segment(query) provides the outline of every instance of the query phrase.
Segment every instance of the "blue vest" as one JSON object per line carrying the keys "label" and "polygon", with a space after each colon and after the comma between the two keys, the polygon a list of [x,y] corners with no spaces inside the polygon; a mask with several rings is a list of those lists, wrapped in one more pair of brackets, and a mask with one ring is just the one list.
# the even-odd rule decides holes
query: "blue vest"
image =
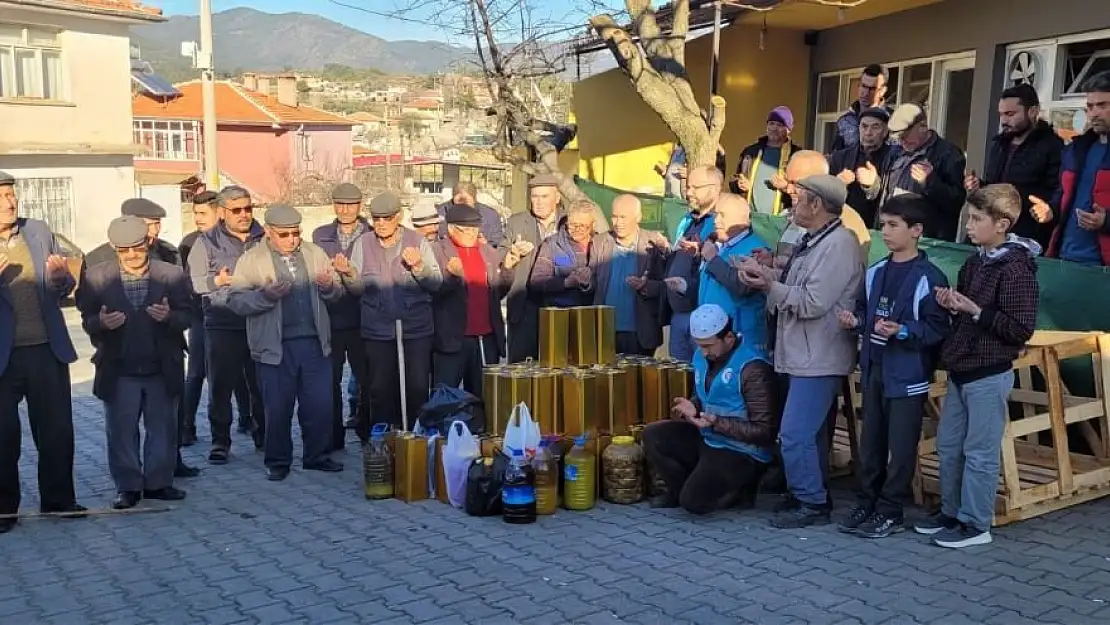
{"label": "blue vest", "polygon": [[423,289],[400,260],[400,251],[407,247],[419,248],[424,240],[423,236],[412,230],[404,229],[396,248],[387,252],[373,233],[368,233],[360,238],[357,244],[362,246],[363,261],[362,274],[365,289],[360,301],[361,321],[360,327],[362,339],[383,341],[396,339],[395,320],[403,319],[404,340],[432,337],[433,331],[432,295]]}
{"label": "blue vest", "polygon": [[[746,296],[738,298],[732,293],[707,270],[707,263],[703,262],[700,269],[701,273],[699,282],[698,305],[716,304],[730,314],[733,326],[743,337],[743,344],[755,351],[757,355],[765,356],[767,345],[767,328],[766,295],[760,291],[752,291]],[[725,243],[720,249],[719,258],[727,264],[732,257],[751,256],[756,249],[768,247],[766,243],[750,229]]]}
{"label": "blue vest", "polygon": [[[328,303],[327,307],[329,312],[331,331],[359,329],[361,321],[361,315],[359,299],[345,292],[339,300]],[[360,245],[359,239],[354,240],[346,249],[341,249],[339,241],[337,223],[333,221],[317,228],[314,232],[312,238],[314,243],[323,249],[330,259],[334,259],[337,254],[342,253],[349,259],[355,245]],[[370,226],[367,224],[364,235],[370,232]]]}
{"label": "blue vest", "polygon": [[[748,420],[746,404],[741,391],[741,371],[750,361],[766,360],[743,343],[733,352],[724,368],[714,378],[708,391],[705,390],[705,380],[709,364],[700,349],[695,351],[694,360],[696,394],[702,405],[702,411],[715,415],[719,419],[729,419]],[[770,448],[746,443],[718,433],[710,428],[702,430],[702,436],[708,446],[719,449],[726,449],[743,453],[762,463],[770,463],[774,455]]]}
{"label": "blue vest", "polygon": [[[208,256],[208,273],[210,277],[217,275],[226,266],[232,274],[240,257],[263,238],[264,232],[258,221],[253,222],[246,241],[241,240],[228,232],[222,220],[216,226],[202,235],[198,243],[205,245]],[[245,318],[237,315],[228,308],[212,306],[208,297],[204,295],[202,302],[205,329],[226,330],[245,330],[246,326]]]}

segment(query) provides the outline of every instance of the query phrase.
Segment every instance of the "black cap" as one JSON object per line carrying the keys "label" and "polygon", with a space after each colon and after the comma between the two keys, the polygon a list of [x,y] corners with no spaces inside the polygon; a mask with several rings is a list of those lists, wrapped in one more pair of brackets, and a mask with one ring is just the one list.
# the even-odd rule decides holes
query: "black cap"
{"label": "black cap", "polygon": [[121,215],[128,215],[142,218],[155,219],[161,219],[167,216],[164,208],[149,199],[143,198],[131,198],[123,202],[121,206]]}
{"label": "black cap", "polygon": [[108,235],[109,243],[114,247],[119,248],[134,247],[145,243],[147,239],[147,226],[141,217],[130,215],[125,215],[111,220],[108,229]]}
{"label": "black cap", "polygon": [[266,225],[281,228],[297,226],[301,224],[302,218],[301,214],[293,207],[287,204],[274,204],[267,209],[264,215],[264,221]]}
{"label": "black cap", "polygon": [[870,107],[860,112],[859,117],[860,120],[869,117],[878,119],[884,123],[889,123],[891,113],[886,107],[878,106],[876,107]]}
{"label": "black cap", "polygon": [[462,204],[451,204],[446,207],[445,219],[448,225],[467,226],[475,227],[483,225],[481,215],[477,208]]}
{"label": "black cap", "polygon": [[195,195],[193,198],[193,205],[203,205],[210,204],[216,201],[217,197],[217,193],[212,191],[205,191]]}
{"label": "black cap", "polygon": [[395,194],[388,192],[384,192],[374,197],[369,204],[369,212],[372,217],[390,217],[400,212],[402,207],[400,198]]}
{"label": "black cap", "polygon": [[361,204],[363,197],[361,190],[355,185],[351,183],[341,183],[334,188],[332,192],[332,200],[334,203],[347,204]]}

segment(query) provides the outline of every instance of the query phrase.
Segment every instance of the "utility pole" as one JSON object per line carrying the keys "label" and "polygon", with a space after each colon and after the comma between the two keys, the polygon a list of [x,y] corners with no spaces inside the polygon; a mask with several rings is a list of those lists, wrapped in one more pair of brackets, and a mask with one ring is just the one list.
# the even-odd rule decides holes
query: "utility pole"
{"label": "utility pole", "polygon": [[203,131],[205,182],[209,190],[218,191],[220,187],[220,180],[217,156],[217,121],[213,45],[212,0],[200,0],[200,12],[199,16],[201,48],[197,56],[196,66],[202,74],[203,118]]}

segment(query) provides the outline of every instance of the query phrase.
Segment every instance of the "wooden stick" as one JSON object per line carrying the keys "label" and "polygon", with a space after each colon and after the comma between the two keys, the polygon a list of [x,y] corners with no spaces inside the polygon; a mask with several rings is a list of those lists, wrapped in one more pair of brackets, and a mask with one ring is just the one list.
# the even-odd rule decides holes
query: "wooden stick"
{"label": "wooden stick", "polygon": [[140,513],[159,513],[171,511],[175,508],[169,506],[162,506],[158,507],[136,507],[125,509],[90,509],[85,511],[73,512],[42,512],[6,514],[0,514],[0,520],[9,520],[13,519],[20,520],[54,518],[80,518],[88,516],[110,516]]}

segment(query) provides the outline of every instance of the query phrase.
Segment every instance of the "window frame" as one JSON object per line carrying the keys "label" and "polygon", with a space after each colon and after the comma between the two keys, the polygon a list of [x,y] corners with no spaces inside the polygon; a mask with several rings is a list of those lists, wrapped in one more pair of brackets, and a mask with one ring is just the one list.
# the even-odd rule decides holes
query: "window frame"
{"label": "window frame", "polygon": [[[0,22],[0,28],[10,28],[20,31],[19,39],[13,40],[0,38],[0,52],[7,52],[6,61],[4,55],[0,54],[0,101],[18,101],[56,103],[69,103],[68,75],[66,68],[66,57],[64,49],[64,31],[56,28],[33,24]],[[34,53],[35,78],[32,93],[18,93],[20,82],[17,69],[17,59],[19,52],[29,52]],[[55,78],[54,93],[47,94],[46,76],[47,70],[46,55],[54,55],[57,59],[57,70]],[[35,41],[32,34],[51,34],[49,42]]]}
{"label": "window frame", "polygon": [[[143,153],[139,158],[146,160],[188,162],[192,161],[201,162],[203,158],[203,138],[199,122],[195,120],[184,120],[149,118],[133,118],[133,142],[143,149]],[[180,143],[180,149],[172,149],[176,138]],[[149,144],[144,140],[148,135],[151,140]]]}

